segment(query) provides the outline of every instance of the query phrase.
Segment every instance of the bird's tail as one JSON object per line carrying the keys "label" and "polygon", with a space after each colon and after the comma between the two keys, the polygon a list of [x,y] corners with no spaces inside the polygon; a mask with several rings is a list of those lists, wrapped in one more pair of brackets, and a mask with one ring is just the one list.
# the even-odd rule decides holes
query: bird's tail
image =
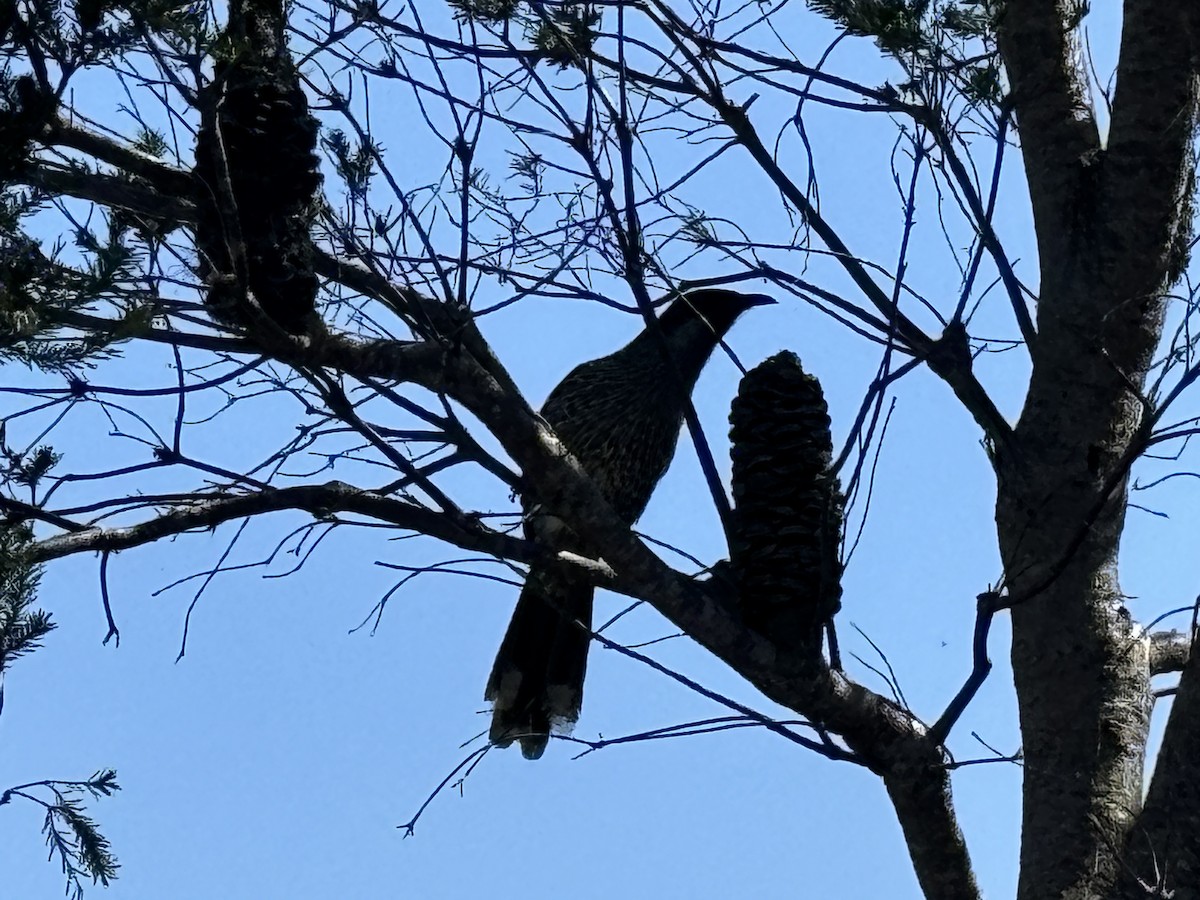
{"label": "bird's tail", "polygon": [[517,740],[526,759],[541,757],[552,731],[569,731],[579,716],[592,619],[593,588],[532,572],[520,595],[487,684],[485,699],[494,703],[489,738],[502,748]]}

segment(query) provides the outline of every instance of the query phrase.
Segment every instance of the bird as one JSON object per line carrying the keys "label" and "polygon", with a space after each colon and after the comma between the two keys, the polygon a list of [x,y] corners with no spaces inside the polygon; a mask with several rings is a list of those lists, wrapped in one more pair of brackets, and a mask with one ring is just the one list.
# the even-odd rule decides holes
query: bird
{"label": "bird", "polygon": [[[678,295],[655,322],[618,351],[576,366],[551,392],[539,412],[620,518],[631,526],[639,518],[672,459],[684,419],[686,405],[703,367],[734,322],[750,308],[776,302],[769,295],[706,287]],[[493,703],[489,740],[501,748],[519,741],[524,757],[537,760],[544,752],[551,732],[568,732],[579,716],[590,641],[594,587],[584,579],[535,563],[530,569],[488,679],[484,699]],[[534,498],[525,497],[525,536],[560,550],[587,551],[582,542]]]}

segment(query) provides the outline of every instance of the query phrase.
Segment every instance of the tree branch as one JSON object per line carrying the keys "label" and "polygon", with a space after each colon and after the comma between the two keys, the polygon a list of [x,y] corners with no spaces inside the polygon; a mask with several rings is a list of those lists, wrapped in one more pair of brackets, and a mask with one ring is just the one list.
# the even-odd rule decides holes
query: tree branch
{"label": "tree branch", "polygon": [[81,151],[132,175],[145,179],[158,190],[170,196],[188,196],[194,188],[194,183],[189,172],[120,142],[66,120],[59,118],[49,126],[45,139],[47,143]]}
{"label": "tree branch", "polygon": [[1188,663],[1191,647],[1191,638],[1187,633],[1176,630],[1154,632],[1150,636],[1150,650],[1149,663],[1151,675],[1159,675],[1182,671]]}
{"label": "tree branch", "polygon": [[1100,147],[1099,137],[1086,86],[1077,62],[1081,55],[1074,29],[1078,23],[1069,19],[1079,14],[1080,5],[1069,0],[1009,0],[1004,5],[997,38],[1011,87],[1010,100],[1015,110],[1042,261],[1047,266],[1061,258],[1055,247],[1071,239],[1073,212],[1068,208],[1085,168],[1093,164]]}
{"label": "tree branch", "polygon": [[[340,513],[356,513],[439,539],[463,548],[526,562],[535,555],[530,544],[523,540],[496,532],[476,523],[474,527],[407,501],[356,488],[341,481],[331,481],[324,484],[289,487],[236,495],[196,495],[195,499],[145,522],[126,527],[106,528],[73,526],[68,533],[40,540],[31,547],[32,562],[44,562],[82,552],[125,550],[197,529],[210,529],[230,520],[286,510],[301,510],[319,517]],[[0,497],[0,507],[19,516],[33,516],[23,505]]]}
{"label": "tree branch", "polygon": [[366,347],[337,338],[324,345],[328,363],[352,375],[415,381],[430,390],[453,397],[484,423],[522,470],[535,496],[570,526],[614,570],[621,590],[644,600],[775,701],[797,711],[846,739],[848,745],[884,777],[911,847],[918,876],[929,897],[962,900],[980,896],[950,798],[948,774],[938,746],[927,738],[924,727],[911,713],[824,666],[815,670],[808,659],[786,657],[777,646],[745,626],[735,608],[719,597],[680,577],[656,556],[612,510],[600,492],[548,428],[517,393],[506,391],[466,353],[447,351],[429,344],[405,345],[402,354],[394,354],[392,341]]}
{"label": "tree branch", "polygon": [[[1153,278],[1165,270],[1167,284],[1175,282],[1186,263],[1192,218],[1179,212],[1189,207],[1194,189],[1192,143],[1196,133],[1198,84],[1194,55],[1200,53],[1191,43],[1187,19],[1190,4],[1159,3],[1154,0],[1126,0],[1120,55],[1099,207],[1103,220],[1102,238],[1124,259],[1160,259],[1166,250],[1170,257],[1157,265],[1123,268],[1146,272]],[[1120,285],[1120,296],[1133,298],[1156,292],[1161,284],[1155,282]]]}
{"label": "tree branch", "polygon": [[[745,110],[719,97],[718,112],[737,138],[784,196],[800,210],[808,224],[832,252],[851,279],[894,330],[897,338],[917,356],[926,358],[937,352],[939,341],[929,338],[916,324],[897,309],[890,296],[880,288],[836,232],[783,171],[759,138]],[[993,445],[1007,447],[1011,442],[1012,428],[972,372],[969,354],[966,359],[934,370],[950,387]]]}
{"label": "tree branch", "polygon": [[168,219],[183,223],[194,223],[198,215],[189,195],[177,196],[160,191],[149,185],[112,175],[75,169],[59,168],[45,163],[35,164],[17,175],[16,180],[55,195],[65,195],[129,211],[158,220]]}
{"label": "tree branch", "polygon": [[[388,305],[420,328],[424,341],[364,340],[341,334],[318,335],[311,343],[281,341],[272,354],[297,367],[332,370],[361,381],[408,382],[459,402],[486,426],[520,468],[528,490],[567,522],[600,561],[555,557],[559,565],[580,565],[592,581],[647,601],[775,701],[800,711],[845,740],[885,781],[909,843],[919,879],[929,897],[962,900],[979,896],[950,798],[948,774],[941,752],[912,713],[825,666],[782,656],[778,647],[745,626],[734,606],[671,569],[619,519],[540,417],[528,406],[478,330],[469,312],[395,285],[369,267],[320,254],[319,272]],[[451,518],[422,506],[336,482],[274,489],[232,496],[203,496],[139,524],[117,528],[87,528],[38,541],[33,550],[36,562],[87,551],[116,551],[252,515],[295,509],[319,516],[355,512],[468,549],[525,562],[541,557],[543,549],[460,517]],[[147,178],[145,184],[105,175],[39,166],[39,187],[150,215],[195,221],[195,208],[183,200],[170,207],[166,194],[152,187],[176,177],[170,167],[123,155],[120,146],[71,133],[62,142]],[[841,259],[869,283],[868,293],[920,354],[938,347],[901,315],[831,230],[815,219]],[[140,336],[153,341],[235,352],[263,352],[253,342],[149,328]],[[78,327],[100,327],[105,320],[82,313],[63,313],[62,322]],[[1002,419],[979,413],[988,430],[1007,428]],[[968,370],[957,374],[958,384],[976,383]]]}
{"label": "tree branch", "polygon": [[1195,887],[1200,883],[1200,754],[1200,661],[1197,654],[1191,654],[1182,673],[1142,811],[1126,834],[1121,873],[1110,896],[1115,900],[1137,896],[1151,896],[1145,886],[1155,886],[1157,896],[1194,896]]}

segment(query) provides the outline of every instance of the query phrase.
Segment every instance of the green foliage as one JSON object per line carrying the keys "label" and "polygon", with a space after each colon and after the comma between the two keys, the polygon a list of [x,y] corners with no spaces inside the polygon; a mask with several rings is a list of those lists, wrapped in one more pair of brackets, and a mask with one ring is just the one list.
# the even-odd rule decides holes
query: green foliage
{"label": "green foliage", "polygon": [[[14,360],[46,371],[67,373],[113,355],[114,333],[84,328],[80,337],[64,336],[64,315],[81,311],[101,300],[118,300],[122,326],[139,304],[128,301],[139,275],[137,253],[125,239],[131,226],[148,242],[157,236],[119,212],[104,219],[108,231],[96,234],[87,223],[78,225],[74,236],[84,262],[72,267],[58,261],[59,246],[48,253],[22,230],[22,221],[46,207],[46,196],[33,188],[15,189],[10,183],[34,162],[39,140],[57,114],[58,102],[53,93],[29,75],[11,76],[8,66],[21,55],[21,41],[0,46],[0,55],[9,60],[0,71],[0,362]],[[152,5],[101,2],[74,7],[86,37],[73,31],[66,4],[4,0],[0,28],[7,40],[20,33],[36,36],[39,52],[78,67],[131,46],[137,29],[130,20]],[[164,138],[146,131],[140,136],[139,149],[159,156],[167,149]],[[128,35],[108,26],[110,13],[120,12]],[[67,161],[65,165],[81,170],[83,165]]]}
{"label": "green foliage", "polygon": [[511,170],[521,181],[521,187],[533,196],[541,196],[543,179],[546,168],[543,158],[538,154],[531,151],[526,154],[512,154]]}
{"label": "green foliage", "polygon": [[86,796],[96,799],[111,796],[120,789],[114,769],[102,769],[85,781],[39,781],[12,787],[0,794],[0,807],[18,797],[42,806],[45,812],[42,829],[52,858],[57,857],[66,878],[67,895],[75,900],[83,898],[86,878],[107,888],[116,877],[119,865],[108,840],[100,831],[95,821],[85,812],[84,801]]}
{"label": "green foliage", "polygon": [[83,878],[89,878],[105,887],[116,877],[119,865],[108,840],[99,830],[96,822],[86,814],[80,794],[85,790],[95,798],[110,796],[120,789],[113,769],[96,772],[88,781],[72,783],[67,787],[54,790],[56,802],[47,805],[43,829],[51,853],[58,856],[68,883],[68,893],[78,898],[83,896]]}
{"label": "green foliage", "polygon": [[[86,259],[86,268],[72,268],[57,262],[58,247],[48,257],[37,242],[18,232],[0,233],[0,362],[14,360],[45,371],[67,374],[116,355],[115,343],[144,332],[151,318],[148,305],[129,299],[128,284],[134,280],[135,253],[125,244],[124,233],[128,223],[114,216],[103,239],[84,226],[75,231],[76,244]],[[64,338],[61,319],[104,298],[118,304],[119,311],[109,328],[88,328],[80,338]]]}
{"label": "green foliage", "polygon": [[999,4],[993,0],[961,0],[961,2],[949,3],[940,10],[941,25],[950,34],[960,39],[985,38],[990,37],[994,34],[999,14]]}
{"label": "green foliage", "polygon": [[10,188],[6,190],[0,189],[0,236],[18,234],[22,219],[26,216],[32,214],[42,207],[43,199],[31,190],[19,190]]}
{"label": "green foliage", "polygon": [[40,53],[49,59],[67,62],[73,68],[83,68],[93,63],[103,64],[113,56],[133,50],[148,31],[155,33],[161,43],[177,53],[193,52],[206,41],[205,5],[186,0],[0,0],[0,46],[0,57],[25,59],[26,41],[13,41],[14,34],[33,35]]}
{"label": "green foliage", "polygon": [[166,138],[161,132],[142,127],[137,133],[132,144],[133,149],[153,157],[160,158],[167,156],[169,148]]}
{"label": "green foliage", "polygon": [[996,107],[1002,99],[1003,91],[995,42],[995,34],[1001,10],[1000,0],[810,0],[811,7],[843,28],[848,34],[872,38],[880,48],[899,62],[908,75],[901,89],[926,99],[938,98],[938,104],[944,104],[948,87],[974,107]]}
{"label": "green foliage", "polygon": [[[157,250],[162,241],[172,232],[180,227],[178,222],[167,218],[141,216],[119,206],[109,209],[110,232],[122,237],[126,230],[130,230],[152,250]],[[169,157],[169,146],[164,136],[159,132],[143,128],[137,134],[131,145],[133,149],[152,157],[160,159]],[[123,171],[118,174],[122,181],[135,185],[140,184],[140,178]]]}
{"label": "green foliage", "polygon": [[461,21],[470,21],[496,25],[512,21],[519,7],[519,0],[448,0],[449,5],[453,11],[455,18]]}
{"label": "green foliage", "polygon": [[6,448],[1,448],[8,460],[9,466],[7,476],[11,481],[35,490],[41,480],[61,459],[61,455],[54,452],[52,447],[43,444],[27,454],[16,454]]}
{"label": "green foliage", "polygon": [[715,228],[709,216],[701,210],[693,209],[683,219],[682,235],[699,247],[705,247],[718,246],[718,236]]}
{"label": "green foliage", "polygon": [[0,525],[0,673],[4,672],[14,660],[40,647],[42,639],[56,627],[47,612],[32,608],[41,574],[40,568],[29,563],[28,548],[33,535],[28,523]]}
{"label": "green foliage", "polygon": [[530,29],[529,39],[546,60],[564,69],[574,66],[590,51],[597,37],[597,29],[601,20],[600,13],[590,6],[568,6],[551,12],[548,18],[539,19]]}
{"label": "green foliage", "polygon": [[[67,882],[67,895],[78,900],[83,896],[85,879],[106,886],[115,878],[119,865],[108,842],[93,819],[86,814],[83,802],[87,795],[94,799],[110,796],[119,789],[114,770],[104,768],[85,781],[40,781],[14,786],[0,793],[0,806],[7,805],[16,797],[44,807],[43,831],[52,858],[58,857]],[[0,677],[16,659],[41,647],[43,639],[56,627],[47,612],[33,608],[41,572],[30,560],[29,548],[33,535],[28,523],[0,524]],[[46,468],[54,454],[43,446],[31,455]],[[0,712],[3,708],[3,687],[0,683]]]}
{"label": "green foliage", "polygon": [[958,40],[987,39],[993,38],[1000,11],[999,0],[954,0],[931,4],[930,0],[810,0],[810,6],[817,12],[842,26],[850,34],[874,38],[882,49],[894,55],[928,53],[943,47],[942,34]]}
{"label": "green foliage", "polygon": [[40,257],[40,250],[34,242],[17,238],[0,246],[0,341],[7,344],[29,338],[36,334],[40,327],[40,321],[35,308]]}
{"label": "green foliage", "polygon": [[968,66],[962,73],[962,80],[960,87],[965,97],[974,104],[996,104],[1001,100],[1003,92],[998,66],[994,64]]}
{"label": "green foliage", "polygon": [[182,0],[135,0],[121,5],[128,10],[136,34],[143,27],[151,31],[178,51],[196,49],[210,40],[211,36],[206,26],[205,13],[205,4]]}
{"label": "green foliage", "polygon": [[322,144],[333,158],[336,172],[344,180],[351,198],[360,199],[366,195],[371,177],[374,171],[374,153],[376,149],[365,143],[352,143],[341,129],[332,129],[322,139]]}
{"label": "green foliage", "polygon": [[133,253],[124,241],[126,225],[119,219],[111,216],[103,239],[86,227],[77,228],[75,233],[76,245],[89,259],[88,274],[92,283],[88,285],[94,293],[101,293],[114,289],[121,278],[132,274],[130,264],[133,260]]}
{"label": "green foliage", "polygon": [[929,37],[925,20],[930,0],[810,0],[811,7],[820,14],[839,24],[850,34],[874,38],[882,49],[893,54],[919,52],[929,47]]}

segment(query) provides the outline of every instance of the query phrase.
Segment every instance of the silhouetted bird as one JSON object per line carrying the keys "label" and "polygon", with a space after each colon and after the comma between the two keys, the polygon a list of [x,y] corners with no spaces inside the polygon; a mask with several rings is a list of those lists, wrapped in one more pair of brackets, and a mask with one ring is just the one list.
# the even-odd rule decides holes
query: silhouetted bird
{"label": "silhouetted bird", "polygon": [[[769,296],[716,289],[694,290],[672,303],[657,321],[671,359],[664,353],[663,342],[647,329],[615,353],[583,364],[571,371],[548,397],[540,412],[624,522],[635,523],[671,461],[684,418],[685,403],[711,353],[738,317],[751,307],[774,302]],[[593,587],[584,581],[536,565],[531,568],[489,678],[484,698],[494,703],[490,739],[502,747],[518,739],[525,757],[536,760],[544,751],[551,730],[567,730],[579,715],[591,628]],[[557,548],[586,552],[586,548],[546,509],[531,501],[526,507],[526,533]]]}

